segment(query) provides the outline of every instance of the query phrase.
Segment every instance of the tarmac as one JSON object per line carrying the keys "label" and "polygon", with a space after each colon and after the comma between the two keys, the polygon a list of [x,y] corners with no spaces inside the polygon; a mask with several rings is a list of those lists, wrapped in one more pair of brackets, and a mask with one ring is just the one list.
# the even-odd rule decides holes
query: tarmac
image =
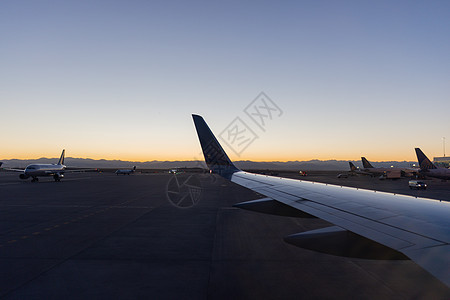
{"label": "tarmac", "polygon": [[[128,176],[119,176],[109,173],[70,173],[60,182],[53,182],[52,178],[41,178],[39,182],[21,181],[15,173],[0,172],[0,297],[6,299],[77,299],[81,298],[114,299],[146,298],[159,299],[333,299],[337,298],[372,299],[450,299],[450,289],[411,261],[384,261],[344,258],[314,252],[286,244],[282,239],[287,235],[328,226],[328,222],[318,219],[305,219],[275,216],[246,211],[231,207],[235,203],[260,198],[257,194],[214,175],[206,174],[186,174],[138,173]],[[405,179],[393,181],[364,177],[336,178],[337,172],[312,172],[310,176],[300,177],[294,173],[279,174],[283,176],[434,198],[450,201],[450,183],[432,180],[427,191],[410,191]]]}

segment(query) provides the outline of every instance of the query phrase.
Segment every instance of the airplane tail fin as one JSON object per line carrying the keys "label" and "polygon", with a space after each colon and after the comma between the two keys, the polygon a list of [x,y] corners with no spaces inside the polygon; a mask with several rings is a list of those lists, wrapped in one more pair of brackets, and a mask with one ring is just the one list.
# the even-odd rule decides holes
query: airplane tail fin
{"label": "airplane tail fin", "polygon": [[240,171],[231,161],[221,146],[208,126],[202,117],[198,115],[192,115],[198,136],[202,149],[205,161],[211,171],[229,179],[234,172]]}
{"label": "airplane tail fin", "polygon": [[374,168],[371,164],[365,157],[361,157],[361,158],[363,165],[364,168]]}
{"label": "airplane tail fin", "polygon": [[58,165],[64,165],[65,153],[65,149],[63,149],[61,155],[61,156],[58,162]]}
{"label": "airplane tail fin", "polygon": [[416,153],[417,157],[421,170],[435,169],[437,168],[428,158],[421,150],[420,148],[415,148]]}
{"label": "airplane tail fin", "polygon": [[131,170],[135,171],[136,170],[136,166],[133,166],[133,169]]}
{"label": "airplane tail fin", "polygon": [[351,171],[356,171],[357,169],[355,165],[351,162],[349,162],[350,170]]}

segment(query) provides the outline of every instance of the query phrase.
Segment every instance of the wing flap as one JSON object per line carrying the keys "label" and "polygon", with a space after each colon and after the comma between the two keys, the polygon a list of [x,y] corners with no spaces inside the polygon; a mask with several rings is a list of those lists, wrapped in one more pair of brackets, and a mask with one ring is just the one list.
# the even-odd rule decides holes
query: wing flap
{"label": "wing flap", "polygon": [[338,210],[319,204],[312,202],[295,203],[293,206],[306,212],[358,234],[366,237],[399,251],[405,248],[417,246],[421,248],[439,245],[444,243],[411,232],[382,223],[364,218]]}
{"label": "wing flap", "polygon": [[418,249],[404,252],[409,258],[438,278],[448,286],[450,286],[450,268],[448,267],[450,264],[450,245],[446,244],[448,245],[444,245],[422,249]]}
{"label": "wing flap", "polygon": [[299,247],[316,251],[329,254],[348,257],[363,258],[367,259],[398,260],[408,259],[405,255],[397,251],[359,235],[353,233],[337,226],[332,226],[295,234],[285,237],[284,240],[289,243]]}
{"label": "wing flap", "polygon": [[274,199],[270,198],[264,198],[260,199],[238,203],[232,206],[248,210],[260,212],[269,214],[285,216],[293,217],[306,218],[315,218],[315,217],[301,211]]}

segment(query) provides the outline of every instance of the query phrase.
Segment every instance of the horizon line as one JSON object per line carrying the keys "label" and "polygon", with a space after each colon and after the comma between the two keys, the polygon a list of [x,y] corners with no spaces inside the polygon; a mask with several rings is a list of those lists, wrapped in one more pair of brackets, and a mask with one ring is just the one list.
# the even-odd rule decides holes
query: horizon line
{"label": "horizon line", "polygon": [[[238,160],[233,160],[233,162],[243,162],[266,163],[279,163],[300,162],[304,162],[319,161],[323,162],[332,161],[346,162],[350,161],[355,162],[361,161],[361,159],[338,159],[332,158],[326,159],[322,159],[314,158],[316,159],[298,160],[252,160],[248,159]],[[64,159],[78,159],[100,161],[112,161],[131,162],[140,163],[163,162],[199,162],[197,161],[204,162],[203,158],[196,160],[194,159],[161,160],[148,160],[144,161],[138,160],[109,159],[103,158],[95,158],[73,157],[68,156]],[[50,160],[54,159],[58,161],[59,157],[41,157],[39,158],[16,158],[0,159],[0,161],[4,161],[19,160],[23,161],[47,159]],[[383,160],[379,161],[375,160],[370,160],[370,162],[386,163],[389,162],[417,162],[415,159],[414,161],[408,160]]]}

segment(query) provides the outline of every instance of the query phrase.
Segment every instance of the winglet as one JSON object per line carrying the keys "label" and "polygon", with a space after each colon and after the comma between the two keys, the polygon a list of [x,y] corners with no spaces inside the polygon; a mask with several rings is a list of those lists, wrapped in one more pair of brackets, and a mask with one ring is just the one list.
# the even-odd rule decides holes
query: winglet
{"label": "winglet", "polygon": [[417,157],[421,170],[436,169],[438,168],[428,159],[428,158],[421,150],[420,148],[415,148],[416,153]]}
{"label": "winglet", "polygon": [[58,165],[64,165],[65,153],[65,149],[63,149],[61,155],[61,156],[58,162]]}
{"label": "winglet", "polygon": [[374,168],[371,164],[365,157],[361,157],[361,158],[363,165],[364,168]]}
{"label": "winglet", "polygon": [[208,126],[202,117],[194,114],[192,115],[198,136],[202,149],[205,161],[211,171],[229,179],[234,172],[240,171],[231,161],[221,146]]}

